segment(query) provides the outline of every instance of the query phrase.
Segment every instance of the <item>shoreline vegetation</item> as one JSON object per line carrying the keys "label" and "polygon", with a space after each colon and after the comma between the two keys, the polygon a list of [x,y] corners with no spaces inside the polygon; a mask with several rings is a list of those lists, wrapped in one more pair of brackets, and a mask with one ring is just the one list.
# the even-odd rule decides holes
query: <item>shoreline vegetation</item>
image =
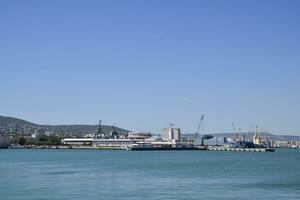
{"label": "shoreline vegetation", "polygon": [[29,146],[59,146],[61,145],[61,141],[63,138],[64,137],[56,136],[52,135],[48,136],[44,134],[40,134],[37,139],[29,138],[27,138],[23,136],[15,137],[16,138],[12,141],[12,145]]}

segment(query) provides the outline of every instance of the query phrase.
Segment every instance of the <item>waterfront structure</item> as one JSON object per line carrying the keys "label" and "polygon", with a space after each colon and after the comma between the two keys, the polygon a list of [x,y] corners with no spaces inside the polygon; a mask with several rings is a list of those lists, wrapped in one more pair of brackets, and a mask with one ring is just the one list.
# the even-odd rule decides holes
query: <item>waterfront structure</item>
{"label": "waterfront structure", "polygon": [[[181,140],[181,132],[179,128],[171,128],[167,129],[163,129],[162,134],[162,138],[160,139],[151,138],[151,133],[147,132],[146,133],[140,132],[135,133],[131,131],[126,138],[117,138],[113,137],[107,138],[98,137],[84,138],[66,138],[62,140],[62,144],[74,147],[90,147],[108,149],[108,148],[115,149],[131,149],[131,147],[145,148],[150,149],[162,149],[160,150],[173,149],[179,150],[188,149],[193,149],[194,147],[193,143],[184,141]],[[100,130],[97,135],[101,135]]]}
{"label": "waterfront structure", "polygon": [[[123,149],[139,151],[140,150],[201,150],[234,151],[256,151],[260,152],[267,151],[273,151],[268,144],[261,140],[256,130],[253,137],[253,141],[246,141],[244,136],[243,140],[236,141],[230,138],[222,137],[223,138],[214,137],[211,135],[203,135],[201,138],[201,145],[196,145],[194,140],[181,139],[181,130],[178,128],[173,128],[171,123],[171,128],[164,128],[161,134],[161,138],[157,138],[151,137],[151,133],[147,132],[131,132],[121,138],[122,137],[117,138],[115,134],[104,135],[106,136],[102,138],[101,125],[99,125],[99,129],[97,134],[93,137],[89,138],[66,138],[62,140],[63,145],[68,145],[72,147],[79,147],[87,148],[85,147],[104,149]],[[204,139],[207,142],[204,146]]]}
{"label": "waterfront structure", "polygon": [[275,140],[277,141],[272,141],[272,146],[276,148],[295,148],[300,147],[300,141],[291,141],[293,140],[287,141],[283,141]]}
{"label": "waterfront structure", "polygon": [[289,141],[275,141],[274,143],[273,141],[273,146],[277,148],[289,148],[290,146],[290,145]]}
{"label": "waterfront structure", "polygon": [[115,148],[124,148],[132,144],[136,143],[136,141],[131,139],[107,139],[89,138],[66,138],[61,140],[62,144],[72,146],[90,146],[98,148],[104,148],[108,147]]}
{"label": "waterfront structure", "polygon": [[224,147],[208,147],[207,151],[208,150],[213,151],[227,151],[244,152],[273,152],[276,150],[273,148],[240,148],[234,147],[236,148]]}
{"label": "waterfront structure", "polygon": [[[194,142],[190,141],[185,141],[181,139],[181,130],[178,128],[169,127],[171,128],[164,128],[162,131],[161,135],[161,139],[153,139],[149,138],[145,140],[139,141],[138,141],[134,144],[131,145],[126,149],[134,151],[155,150],[200,150],[194,146]],[[170,125],[173,126],[173,124]]]}
{"label": "waterfront structure", "polygon": [[167,128],[163,129],[161,136],[162,140],[166,142],[173,141],[180,141],[181,139],[181,132],[179,128]]}
{"label": "waterfront structure", "polygon": [[151,150],[149,151],[156,150],[207,150],[205,149],[196,148],[193,143],[186,142],[182,141],[152,141],[150,142],[139,142],[128,146],[127,150],[136,151],[144,151]]}
{"label": "waterfront structure", "polygon": [[149,132],[129,132],[127,138],[130,139],[140,139],[144,140],[142,139],[147,139],[151,137],[153,135]]}

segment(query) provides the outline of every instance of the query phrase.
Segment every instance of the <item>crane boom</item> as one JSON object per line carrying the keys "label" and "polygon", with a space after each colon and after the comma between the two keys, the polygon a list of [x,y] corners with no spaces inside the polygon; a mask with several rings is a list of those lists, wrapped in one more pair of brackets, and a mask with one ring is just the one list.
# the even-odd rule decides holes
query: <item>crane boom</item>
{"label": "crane boom", "polygon": [[232,126],[234,131],[234,133],[238,133],[238,132],[235,126],[234,122],[232,122]]}
{"label": "crane boom", "polygon": [[196,140],[199,134],[200,130],[204,117],[204,115],[202,115],[200,120],[198,126],[197,130],[195,134],[195,140]]}
{"label": "crane boom", "polygon": [[239,139],[239,134],[241,130],[240,128],[237,130],[235,125],[233,121],[232,124],[232,126],[234,131],[236,135],[236,141],[240,140]]}
{"label": "crane boom", "polygon": [[102,124],[102,120],[99,120],[97,134],[96,132],[95,138],[100,138],[102,133],[102,129],[101,124]]}

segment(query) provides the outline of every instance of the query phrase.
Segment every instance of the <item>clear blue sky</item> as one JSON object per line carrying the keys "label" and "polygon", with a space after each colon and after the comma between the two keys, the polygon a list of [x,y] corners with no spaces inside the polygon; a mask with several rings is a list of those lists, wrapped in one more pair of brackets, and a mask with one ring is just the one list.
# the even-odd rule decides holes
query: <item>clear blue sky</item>
{"label": "clear blue sky", "polygon": [[55,0],[47,1],[28,1],[0,0],[0,115],[19,117],[36,123],[49,124],[96,124],[100,118],[107,124],[116,124],[127,129],[158,132],[172,122],[186,132],[194,132],[202,114],[206,115],[204,126],[208,133],[232,131],[232,122],[244,130],[253,124],[276,134],[293,134],[300,135],[300,15],[300,1],[283,0],[279,1],[272,0],[202,1],[149,0],[123,1],[74,1]]}

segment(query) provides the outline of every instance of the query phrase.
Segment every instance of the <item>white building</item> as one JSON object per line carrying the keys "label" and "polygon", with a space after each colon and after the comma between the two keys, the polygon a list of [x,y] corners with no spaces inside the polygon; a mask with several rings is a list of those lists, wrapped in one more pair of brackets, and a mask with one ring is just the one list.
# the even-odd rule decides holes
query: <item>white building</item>
{"label": "white building", "polygon": [[88,145],[86,146],[103,147],[121,147],[128,146],[137,142],[131,139],[104,139],[86,138],[66,138],[61,141],[63,145],[79,146],[83,146]]}
{"label": "white building", "polygon": [[163,141],[169,142],[170,141],[180,141],[181,139],[181,132],[179,128],[167,128],[163,129],[161,136]]}

